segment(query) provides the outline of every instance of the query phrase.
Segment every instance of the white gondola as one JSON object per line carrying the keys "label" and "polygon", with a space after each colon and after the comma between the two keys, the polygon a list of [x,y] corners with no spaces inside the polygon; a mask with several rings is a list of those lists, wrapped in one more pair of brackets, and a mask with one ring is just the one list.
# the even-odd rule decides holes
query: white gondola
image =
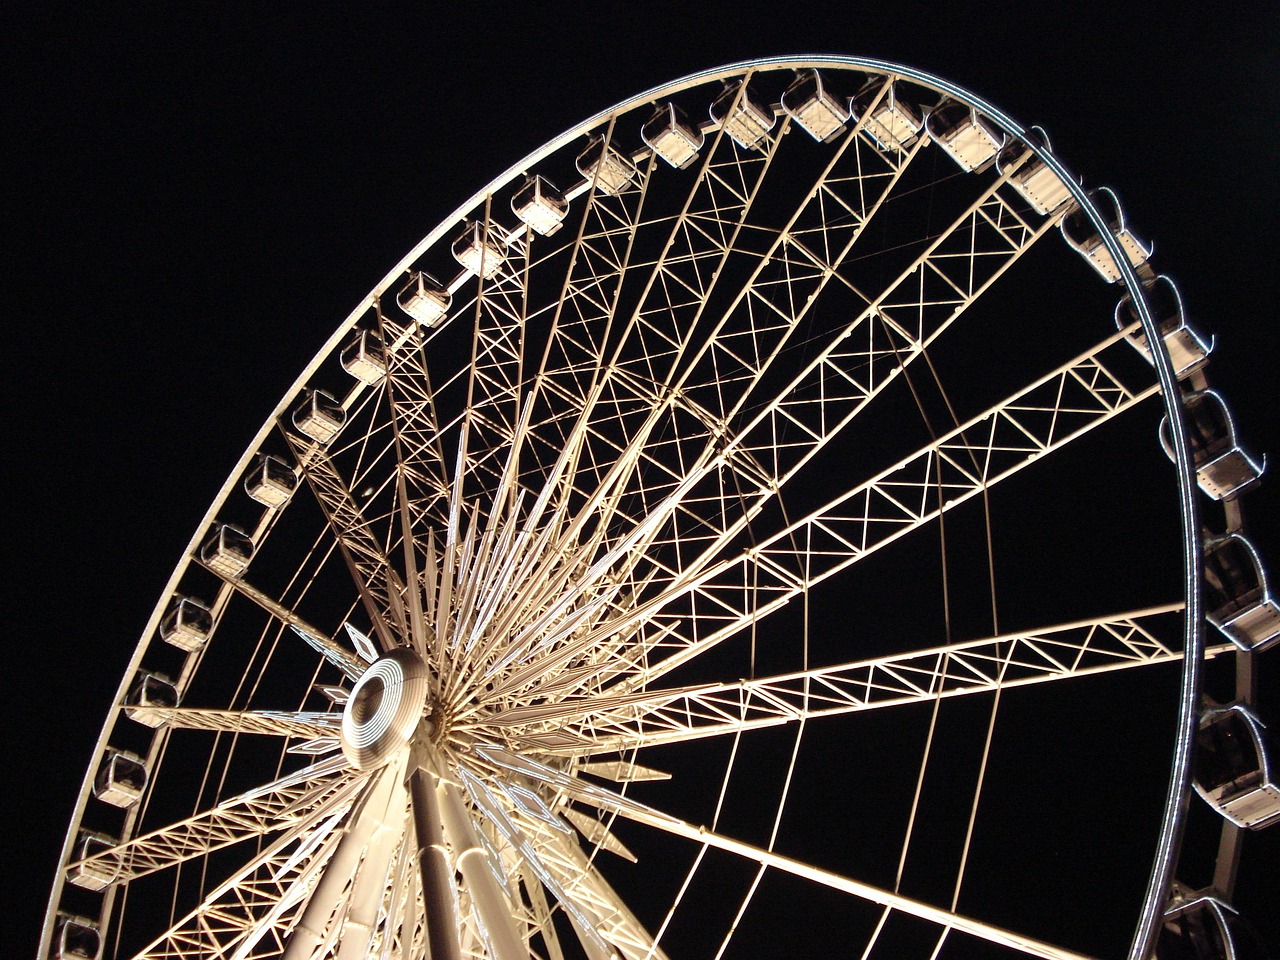
{"label": "white gondola", "polygon": [[683,169],[691,165],[696,159],[704,141],[704,136],[701,130],[689,121],[682,111],[671,102],[660,105],[642,127],[641,136],[644,143],[652,149],[669,164],[678,169]]}
{"label": "white gondola", "polygon": [[461,232],[454,240],[451,249],[455,260],[472,275],[489,279],[495,276],[500,270],[505,259],[505,250],[498,238],[498,228],[492,223],[486,224],[479,221],[468,221]]}
{"label": "white gondola", "polygon": [[354,378],[368,385],[378,384],[386,375],[388,369],[386,351],[380,338],[374,331],[361,329],[344,347],[340,356],[341,365]]}
{"label": "white gondola", "polygon": [[338,401],[326,392],[318,390],[309,390],[305,393],[303,401],[294,409],[292,416],[293,425],[302,434],[320,444],[327,444],[339,431],[345,421],[346,412]]}
{"label": "white gondola", "polygon": [[562,192],[542,176],[529,176],[513,196],[511,206],[515,215],[531,229],[541,236],[549,236],[559,230],[568,213],[569,205]]}
{"label": "white gondola", "polygon": [[[1062,220],[1060,229],[1066,242],[1079,253],[1109,282],[1119,281],[1121,274],[1118,265],[1106,246],[1101,235],[1082,210],[1077,209]],[[1146,263],[1152,252],[1151,246],[1143,242],[1127,227],[1122,209],[1113,191],[1106,187],[1090,191],[1089,197],[1104,219],[1131,265],[1136,268]]]}
{"label": "white gondola", "polygon": [[298,477],[292,467],[284,461],[268,455],[260,455],[255,464],[245,476],[243,484],[245,491],[249,497],[269,508],[276,508],[285,504],[297,489]]}
{"label": "white gondola", "polygon": [[212,629],[212,615],[208,607],[202,602],[189,597],[178,596],[170,607],[160,624],[159,632],[164,641],[188,653],[198,650],[206,641]]}
{"label": "white gondola", "polygon": [[1252,544],[1240,533],[1232,533],[1211,540],[1205,545],[1204,561],[1207,619],[1241,649],[1257,651],[1264,649],[1280,638],[1280,606],[1271,594],[1260,558]]}
{"label": "white gondola", "polygon": [[108,746],[94,781],[93,791],[95,796],[104,802],[120,808],[130,808],[140,799],[145,789],[148,777],[143,759],[135,754]]}
{"label": "white gondola", "polygon": [[98,924],[88,918],[61,913],[58,917],[55,936],[51,949],[50,960],[98,960],[102,952],[102,939]]}
{"label": "white gondola", "polygon": [[891,152],[906,150],[918,139],[923,123],[921,109],[901,97],[899,85],[892,80],[875,80],[863,87],[853,101],[853,117],[863,122],[863,130],[882,151]]}
{"label": "white gondola", "polygon": [[745,80],[728,84],[710,106],[709,113],[713,121],[721,125],[726,133],[740,146],[746,149],[758,149],[776,123],[776,118],[768,106],[755,99],[749,84]]}
{"label": "white gondola", "polygon": [[[1205,493],[1216,500],[1227,500],[1238,496],[1260,481],[1265,465],[1246,452],[1240,445],[1233,419],[1225,402],[1216,391],[1206,390],[1187,394],[1183,399],[1189,438],[1198,484]],[[1168,417],[1162,420],[1159,435],[1161,443],[1170,460],[1174,459]]]}
{"label": "white gondola", "polygon": [[408,282],[397,292],[396,303],[405,313],[426,327],[434,327],[446,316],[451,303],[451,294],[441,283],[428,273],[417,271],[411,273]]}
{"label": "white gondola", "polygon": [[1239,703],[1205,712],[1200,719],[1193,779],[1195,788],[1201,797],[1232,823],[1244,828],[1259,829],[1280,821],[1280,788],[1275,781],[1263,736],[1263,725],[1245,705]]}
{"label": "white gondola", "polygon": [[1188,893],[1176,897],[1165,916],[1153,956],[1157,960],[1243,960],[1243,954],[1239,953],[1233,931],[1238,916],[1237,912],[1210,890],[1194,894]]}
{"label": "white gondola", "polygon": [[827,142],[838,136],[850,115],[847,105],[826,89],[818,72],[812,69],[799,70],[796,77],[783,93],[781,102],[784,111],[799,125],[818,141]]}
{"label": "white gondola", "polygon": [[631,159],[600,136],[592,136],[587,146],[575,161],[576,168],[585,177],[601,192],[611,195],[619,195],[632,181],[638,172]]}
{"label": "white gondola", "polygon": [[[177,706],[179,698],[176,688],[172,681],[165,675],[141,670],[132,688],[129,699],[130,706],[171,708]],[[152,728],[161,726],[162,722],[145,713],[139,714],[127,710],[132,719]]]}
{"label": "white gondola", "polygon": [[110,865],[91,860],[99,854],[117,846],[117,841],[109,835],[95,831],[81,830],[72,854],[72,862],[67,871],[67,881],[84,889],[99,891],[111,885],[117,878],[115,869]]}
{"label": "white gondola", "polygon": [[[1182,379],[1192,374],[1206,363],[1213,346],[1212,339],[1207,339],[1192,327],[1186,319],[1180,293],[1172,279],[1162,274],[1144,284],[1146,296],[1177,377]],[[1127,292],[1116,305],[1115,316],[1117,328],[1124,329],[1139,320],[1132,298]],[[1137,351],[1150,363],[1154,363],[1148,339],[1142,329],[1138,328],[1128,335],[1128,339]]]}
{"label": "white gondola", "polygon": [[925,123],[926,129],[931,139],[966,172],[978,171],[993,162],[1004,143],[1004,136],[972,107],[953,101],[942,104],[929,113]]}
{"label": "white gondola", "polygon": [[253,542],[241,529],[229,524],[220,524],[215,527],[213,534],[203,545],[200,552],[200,559],[208,568],[225,577],[234,579],[242,575],[252,559],[255,547]]}
{"label": "white gondola", "polygon": [[[997,156],[997,170],[1002,175],[1009,171],[1009,183],[1038,214],[1047,215],[1064,206],[1071,198],[1070,190],[1042,159],[1032,154],[1026,142],[1014,140],[1007,143]],[[1049,149],[1048,138],[1036,128],[1027,132],[1026,139]]]}

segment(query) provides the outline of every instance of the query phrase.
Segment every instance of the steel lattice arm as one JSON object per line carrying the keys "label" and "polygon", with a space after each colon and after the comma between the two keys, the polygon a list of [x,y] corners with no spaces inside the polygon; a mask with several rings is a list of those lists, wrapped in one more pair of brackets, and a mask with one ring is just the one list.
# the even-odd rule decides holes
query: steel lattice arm
{"label": "steel lattice arm", "polygon": [[384,649],[396,646],[395,631],[402,637],[408,635],[408,624],[404,607],[404,586],[388,560],[382,546],[371,531],[347,484],[330,456],[317,444],[307,441],[288,430],[283,430],[337,541]]}
{"label": "steel lattice arm", "polygon": [[[637,606],[633,619],[662,618],[662,608],[685,594],[694,614],[684,635],[677,625],[656,645],[672,652],[629,682],[631,686],[659,676],[782,605],[806,588],[825,579],[1028,466],[1158,392],[1155,384],[1139,391],[1128,387],[1102,363],[1102,355],[1125,339],[1119,333],[1064,366],[844,494],[732,557],[706,560],[699,569],[688,564],[669,590]],[[744,608],[742,598],[750,596],[754,601]]]}
{"label": "steel lattice arm", "polygon": [[[786,387],[762,398],[756,394],[792,343],[814,303],[828,286],[844,284],[841,267],[855,252],[861,226],[886,198],[882,195],[856,222],[859,227],[824,261],[784,231],[773,255],[785,267],[787,299],[777,304],[752,284],[724,316],[679,380],[674,393],[707,412],[713,428],[697,424],[684,432],[695,439],[677,448],[677,476],[702,475],[706,480],[683,494],[671,516],[672,536],[689,553],[716,549],[716,542],[741,530],[741,524],[727,524],[714,510],[723,497],[718,469],[751,465],[734,479],[736,494],[752,505],[775,497],[779,489],[851,422],[1015,262],[1054,226],[1052,217],[1034,228],[1014,212],[997,181],[928,246],[877,297],[849,288],[857,311]],[[646,449],[646,468],[656,454]]]}
{"label": "steel lattice arm", "polygon": [[[573,747],[542,747],[549,753],[583,756],[722,735],[819,717],[1057,680],[1179,660],[1182,654],[1160,641],[1148,625],[1182,609],[1180,603],[1128,614],[764,678],[739,682],[565,702],[512,710],[478,722],[476,726],[505,731],[518,741],[525,737],[541,745],[554,730],[575,737]],[[1225,644],[1212,651],[1214,655],[1230,648]]]}
{"label": "steel lattice arm", "polygon": [[222,578],[224,582],[240,594],[251,600],[282,623],[289,626],[311,646],[344,674],[349,679],[358,679],[367,665],[338,643],[290,609],[241,578]]}
{"label": "steel lattice arm", "polygon": [[[228,960],[253,954],[249,951],[266,941],[260,956],[277,956],[284,949],[288,934],[308,894],[332,852],[342,831],[333,829],[332,821],[327,821],[308,839],[301,825],[281,837],[216,888],[196,908],[140,953],[133,960],[190,960],[193,956],[206,960]],[[309,855],[298,856],[300,850]],[[304,847],[294,848],[301,841]]]}
{"label": "steel lattice arm", "polygon": [[[703,556],[681,563],[681,577],[689,579],[714,558],[723,543],[732,542],[788,479],[846,425],[924,348],[1050,227],[1049,221],[1034,230],[1012,213],[996,184],[927,249],[880,298],[848,324],[845,337],[839,337],[739,433],[710,429],[702,422],[673,434],[692,433],[694,446],[673,453],[685,478],[673,487],[646,480],[643,492],[630,493],[624,485],[641,470],[652,476],[656,452],[645,440],[670,409],[672,419],[693,408],[690,398],[677,388],[664,403],[649,406],[648,426],[634,431],[625,450],[615,454],[615,465],[590,497],[602,519],[597,531],[626,509],[642,513],[644,522],[624,525],[631,530],[627,541],[608,544],[616,556],[627,558],[618,575],[646,569],[649,562],[665,570],[662,554]],[[752,343],[773,338],[776,345],[761,355],[750,382],[763,378],[813,297],[792,300],[793,311],[782,318],[770,314],[764,330],[752,330]],[[744,498],[749,508],[730,523],[718,514],[727,496],[722,467],[735,472],[738,482],[735,498]],[[816,265],[807,253],[801,257],[816,293],[836,275],[834,265]],[[722,624],[724,615],[715,602],[701,604],[710,625]],[[720,338],[719,329],[700,350],[714,364]],[[557,651],[555,663],[567,665],[578,652],[574,648]],[[856,229],[836,259],[846,257],[858,235]],[[749,396],[750,385],[737,393],[735,411]],[[740,580],[727,589],[740,594],[745,589]],[[621,661],[618,672],[625,672],[632,664]],[[655,635],[667,642],[660,625]],[[851,335],[860,330],[867,343]],[[726,402],[707,396],[707,404]],[[710,407],[700,419],[715,415]]]}
{"label": "steel lattice arm", "polygon": [[68,874],[83,873],[107,883],[126,882],[244,840],[318,820],[348,803],[363,781],[350,775],[344,762],[330,760],[225,802],[205,812],[138,837],[67,866]]}

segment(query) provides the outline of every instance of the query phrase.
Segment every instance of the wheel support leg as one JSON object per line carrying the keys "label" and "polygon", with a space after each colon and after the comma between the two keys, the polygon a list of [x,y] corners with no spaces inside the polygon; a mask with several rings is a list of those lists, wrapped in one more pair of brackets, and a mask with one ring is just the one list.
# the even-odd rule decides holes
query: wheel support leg
{"label": "wheel support leg", "polygon": [[283,960],[308,960],[325,939],[336,916],[344,891],[355,874],[371,837],[387,821],[389,800],[393,797],[396,773],[385,770],[375,774],[356,809],[352,811],[348,824],[315,889],[310,896],[283,955]]}
{"label": "wheel support leg", "polygon": [[489,858],[472,824],[457,787],[445,781],[441,786],[444,820],[449,838],[458,852],[457,863],[481,919],[487,945],[495,960],[529,960],[530,955],[513,922],[512,909],[490,867]]}
{"label": "wheel support leg", "polygon": [[426,916],[427,934],[431,960],[461,960],[462,956],[459,936],[453,873],[444,841],[441,813],[436,791],[435,776],[424,765],[422,755],[415,753],[409,777],[409,784]]}

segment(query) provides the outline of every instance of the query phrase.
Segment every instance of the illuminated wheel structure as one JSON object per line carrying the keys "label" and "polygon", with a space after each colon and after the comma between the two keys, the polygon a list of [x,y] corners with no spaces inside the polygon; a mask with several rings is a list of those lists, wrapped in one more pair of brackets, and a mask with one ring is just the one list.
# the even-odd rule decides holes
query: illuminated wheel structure
{"label": "illuminated wheel structure", "polygon": [[[1159,938],[1227,936],[1240,828],[1227,820],[1214,878],[1188,879],[1177,860],[1190,789],[1189,749],[1215,716],[1254,732],[1249,664],[1274,633],[1270,596],[1243,531],[1237,496],[1260,472],[1203,373],[1208,349],[1108,190],[1086,192],[1035,133],[953,84],[906,67],[855,58],[791,58],[730,65],[650,90],[562,134],[477,193],[411,251],[339,327],[268,418],[217,497],[161,597],[111,709],[71,825],[46,924],[43,956],[485,958],[768,956],[832,949],[849,956],[1147,956]],[[1205,712],[1201,662],[1243,679]],[[1241,800],[1209,785],[1190,819]],[[1215,625],[1200,630],[1204,563]],[[1266,769],[1250,815],[1267,819]]]}

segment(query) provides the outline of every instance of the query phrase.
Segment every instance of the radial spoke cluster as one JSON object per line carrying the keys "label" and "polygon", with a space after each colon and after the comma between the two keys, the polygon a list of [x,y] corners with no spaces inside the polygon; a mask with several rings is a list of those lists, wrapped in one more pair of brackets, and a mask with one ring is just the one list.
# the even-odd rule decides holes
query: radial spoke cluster
{"label": "radial spoke cluster", "polygon": [[[977,955],[1003,947],[1042,957],[1077,957],[1118,943],[1033,922],[1011,931],[987,896],[961,885],[973,869],[1005,868],[1016,845],[982,812],[1020,784],[998,779],[1006,711],[1082,702],[1093,683],[1104,692],[1166,686],[1181,662],[1179,563],[1091,553],[1096,534],[1037,546],[1038,516],[1105,510],[1139,530],[1154,499],[1117,478],[1138,434],[1153,440],[1150,324],[1101,282],[1124,273],[1078,224],[1082,209],[1039,141],[942,82],[872,64],[795,61],[742,65],[676,83],[608,111],[521,162],[426,238],[350,317],[265,425],[179,568],[140,645],[76,816],[45,937],[52,957],[541,960],[755,955],[772,884],[801,881],[845,897],[839,935],[857,955]],[[1103,583],[1086,595],[1065,588],[1055,564],[1084,561]],[[1159,284],[1118,213],[1115,242],[1144,283]],[[1142,896],[1129,876],[1106,890],[1138,911]],[[877,760],[851,761],[884,736],[886,715],[897,730]],[[831,843],[853,821],[884,835]],[[814,790],[840,798],[834,821]],[[1029,786],[1022,811],[1049,802]],[[1171,339],[1186,360],[1199,340]]]}

